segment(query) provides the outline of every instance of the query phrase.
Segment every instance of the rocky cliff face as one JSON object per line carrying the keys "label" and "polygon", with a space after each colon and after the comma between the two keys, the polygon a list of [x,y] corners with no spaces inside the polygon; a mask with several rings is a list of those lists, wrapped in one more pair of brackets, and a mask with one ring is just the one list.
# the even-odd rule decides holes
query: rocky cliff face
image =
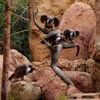
{"label": "rocky cliff face", "polygon": [[[93,11],[88,5],[84,4],[80,5],[80,3],[76,8],[73,4],[73,9],[72,6],[70,8],[69,6],[76,2],[81,2],[88,3],[94,10],[95,8],[95,1],[87,0],[54,0],[41,0],[41,2],[38,0],[28,0],[29,13],[30,17],[29,29],[30,31],[29,42],[31,55],[32,57],[32,61],[41,61],[46,59],[50,59],[50,53],[48,49],[44,50],[42,49],[46,46],[40,43],[42,37],[43,39],[45,35],[36,27],[33,21],[33,11],[36,11],[35,4],[38,7],[39,11],[36,18],[40,26],[44,28],[44,23],[43,25],[40,21],[40,16],[43,14],[45,14],[56,17],[56,15],[59,19],[61,23],[57,28],[53,28],[56,29],[61,29],[62,25],[62,20],[67,20],[61,17],[67,13],[69,13],[69,16],[64,16],[67,17],[69,22],[64,22],[66,23],[65,27],[68,28],[79,29],[81,32],[81,34],[75,42],[77,41],[81,46],[81,52],[84,53],[77,58],[87,59],[89,55],[90,52],[90,55],[93,51],[93,47],[95,35],[95,28],[96,24],[94,15]],[[60,56],[60,58],[71,59],[77,59],[74,54],[75,52],[70,55],[66,56],[61,56],[67,52],[66,49],[64,52],[64,49]],[[71,11],[72,12],[68,12],[67,8]],[[80,38],[82,38],[82,41],[80,41]],[[82,49],[82,46],[86,46],[84,47]],[[77,9],[81,9],[82,10],[77,10]],[[84,10],[83,11],[83,12],[80,11]],[[72,49],[71,53],[73,51]],[[73,55],[72,57],[70,56]],[[76,15],[75,13],[76,11]],[[79,21],[79,25],[78,23]],[[89,25],[89,29],[88,27]],[[86,51],[86,55],[85,53]],[[85,38],[87,39],[84,39]]]}
{"label": "rocky cliff face", "polygon": [[30,30],[29,43],[30,50],[32,57],[32,61],[42,61],[42,60],[50,58],[50,53],[48,49],[44,50],[43,49],[45,46],[39,42],[42,40],[39,38],[44,38],[45,35],[36,27],[33,21],[33,11],[36,11],[35,6],[36,5],[38,7],[39,11],[37,15],[37,21],[41,27],[45,27],[44,26],[40,21],[40,16],[43,14],[51,15],[52,16],[57,16],[61,21],[61,18],[64,12],[68,7],[69,6],[73,3],[74,3],[74,0],[66,0],[68,1],[64,0],[63,1],[59,0],[41,0],[41,2],[38,0],[28,0],[29,13],[30,17],[29,20],[30,18],[29,29]]}
{"label": "rocky cliff face", "polygon": [[74,90],[72,91],[67,88],[71,87],[69,86],[58,77],[52,69],[53,68],[47,67],[41,67],[43,68],[39,68],[36,73],[32,73],[34,74],[30,76],[30,78],[33,82],[34,81],[38,82],[41,89],[42,95],[42,100],[56,100],[56,98],[58,98],[61,94],[63,90],[63,93],[67,95],[71,93],[75,94],[76,93],[88,92],[92,92],[94,91],[94,87],[92,78],[90,74],[85,72],[73,71],[64,71],[64,72],[73,82],[75,86],[74,88],[76,89],[70,88],[70,89]]}
{"label": "rocky cliff face", "polygon": [[73,4],[64,12],[64,13],[62,17],[62,18],[61,22],[59,26],[59,30],[63,30],[62,26],[65,26],[63,27],[72,29],[76,30],[79,30],[80,32],[79,36],[74,40],[72,41],[79,44],[80,48],[79,54],[77,58],[76,55],[77,49],[75,48],[68,49],[62,50],[62,51],[59,58],[63,58],[72,60],[75,59],[73,60],[78,59],[89,59],[89,58],[93,52],[94,48],[95,39],[96,31],[96,21],[94,13],[91,7],[88,5],[84,3],[81,3],[77,2]]}
{"label": "rocky cliff face", "polygon": [[96,6],[95,10],[96,22],[96,36],[95,45],[94,49],[93,58],[95,61],[100,61],[100,0],[96,0]]}

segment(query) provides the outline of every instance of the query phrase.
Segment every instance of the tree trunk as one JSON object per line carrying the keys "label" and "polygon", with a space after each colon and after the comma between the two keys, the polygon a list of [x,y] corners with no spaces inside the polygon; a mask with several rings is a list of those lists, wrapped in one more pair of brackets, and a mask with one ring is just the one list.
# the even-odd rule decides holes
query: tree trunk
{"label": "tree trunk", "polygon": [[4,23],[4,40],[3,55],[3,63],[2,78],[2,83],[1,96],[1,100],[8,100],[8,77],[9,63],[9,56],[10,42],[10,28],[11,14],[11,0],[5,0],[5,8]]}

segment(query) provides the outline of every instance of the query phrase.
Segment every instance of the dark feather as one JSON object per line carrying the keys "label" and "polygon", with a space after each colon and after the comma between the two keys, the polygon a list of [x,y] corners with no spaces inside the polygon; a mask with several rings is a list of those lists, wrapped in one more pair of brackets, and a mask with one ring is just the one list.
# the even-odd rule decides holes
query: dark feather
{"label": "dark feather", "polygon": [[9,78],[10,82],[14,76],[14,72]]}
{"label": "dark feather", "polygon": [[79,36],[79,32],[80,34],[79,30],[75,30],[76,34],[76,37]]}
{"label": "dark feather", "polygon": [[[59,25],[59,20],[58,17],[48,16],[48,15],[42,15],[40,19],[43,24],[45,22],[45,28],[47,28],[50,29],[51,28],[52,29],[53,28],[53,23],[55,27]],[[48,20],[49,20],[49,21]],[[48,22],[47,22],[48,21]]]}
{"label": "dark feather", "polygon": [[46,20],[47,22],[47,15],[42,15],[40,19],[43,24]]}
{"label": "dark feather", "polygon": [[[52,45],[56,44],[54,43],[58,33],[57,31],[51,31],[48,35],[43,38],[47,41],[50,41],[48,42],[52,44]],[[43,40],[40,42],[44,44],[44,41]]]}
{"label": "dark feather", "polygon": [[76,35],[75,39],[79,34],[79,31],[77,30],[73,31],[75,30],[71,29],[67,28],[68,29],[65,29],[63,33],[67,41],[68,39],[72,41],[71,37],[70,36],[71,33],[75,33]]}
{"label": "dark feather", "polygon": [[17,66],[14,72],[10,77],[9,80],[12,80],[12,78],[19,78],[19,77],[23,79],[23,78],[26,74],[26,70],[30,67],[31,68],[30,72],[31,72],[36,69],[31,66],[33,65],[20,64],[22,65]]}
{"label": "dark feather", "polygon": [[59,21],[58,17],[54,17],[53,20],[54,18],[54,23],[55,27],[59,25]]}

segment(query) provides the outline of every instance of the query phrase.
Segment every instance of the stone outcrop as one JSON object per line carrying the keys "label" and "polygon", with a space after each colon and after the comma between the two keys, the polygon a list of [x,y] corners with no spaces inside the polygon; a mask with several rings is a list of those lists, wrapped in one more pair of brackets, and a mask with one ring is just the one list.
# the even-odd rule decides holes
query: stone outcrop
{"label": "stone outcrop", "polygon": [[76,71],[63,71],[71,80],[77,88],[79,90],[83,92],[83,93],[87,93],[94,92],[94,86],[92,78],[92,75],[88,73],[84,72]]}
{"label": "stone outcrop", "polygon": [[[92,74],[92,71],[93,63],[96,62],[92,59],[85,60],[81,59],[75,60],[70,60],[62,59],[58,59],[57,65],[61,70],[66,71],[76,71],[87,72]],[[37,69],[41,67],[48,67],[46,66],[50,67],[51,61],[49,60],[44,60],[46,61],[36,62],[37,61],[32,62],[32,65]]]}
{"label": "stone outcrop", "polygon": [[98,43],[95,43],[93,55],[92,56],[95,61],[100,61],[100,42],[96,42]]}
{"label": "stone outcrop", "polygon": [[33,82],[30,83],[26,81],[18,81],[14,83],[12,83],[11,88],[11,94],[14,99],[14,100],[18,99],[16,100],[39,100],[39,99],[41,96],[41,90],[38,84],[39,83]]}
{"label": "stone outcrop", "polygon": [[42,68],[38,69],[38,70],[34,75],[33,73],[32,77],[30,77],[32,81],[34,81],[38,82],[42,92],[42,100],[54,100],[58,98],[56,97],[59,97],[62,93],[62,92],[66,93],[67,91],[67,84],[62,81],[54,72],[50,67],[46,67]]}
{"label": "stone outcrop", "polygon": [[95,45],[94,50],[93,57],[95,61],[100,61],[100,46],[99,48],[100,44],[100,0],[96,0],[96,5],[95,14],[96,20],[96,24],[97,28],[96,26],[96,32]]}
{"label": "stone outcrop", "polygon": [[10,52],[9,56],[10,60],[10,66],[9,70],[14,72],[14,71],[16,67],[17,66],[21,64],[27,64],[27,65],[31,64],[29,60],[23,55],[16,50],[15,49],[11,49]]}
{"label": "stone outcrop", "polygon": [[[14,71],[18,63],[18,65],[25,63],[28,64],[31,64],[29,60],[24,56],[20,53],[14,49],[11,49],[9,52],[9,58],[10,62],[9,75],[7,76],[11,77],[10,76]],[[3,61],[3,55],[0,55],[0,92],[1,92],[1,87],[2,79],[2,75]],[[9,81],[8,89],[10,92],[10,86],[11,82]],[[1,93],[0,93],[0,94],[1,94]]]}
{"label": "stone outcrop", "polygon": [[58,19],[61,20],[61,18],[65,10],[73,3],[75,2],[71,0],[62,0],[64,1],[59,0],[55,1],[57,0],[42,0],[41,2],[38,0],[28,0],[28,4],[30,19],[29,17],[30,21],[29,26],[30,33],[29,40],[30,54],[31,52],[32,62],[33,60],[37,61],[41,61],[45,59],[49,59],[50,57],[50,51],[47,49],[43,50],[43,48],[46,46],[40,43],[41,39],[39,38],[44,38],[45,35],[35,26],[33,19],[33,10],[34,12],[36,11],[35,6],[36,5],[38,7],[39,11],[37,14],[37,17],[36,18],[39,25],[44,28],[44,24],[41,23],[40,20],[41,15],[46,14],[52,16],[60,18]]}
{"label": "stone outcrop", "polygon": [[89,5],[94,9],[97,8],[95,6],[96,0],[75,0],[76,2],[80,2],[85,3]]}
{"label": "stone outcrop", "polygon": [[85,100],[83,99],[88,100],[99,100],[100,98],[100,93],[87,93],[81,94],[83,93],[79,94],[80,93],[71,95],[72,100],[73,99],[80,100]]}
{"label": "stone outcrop", "polygon": [[80,49],[78,57],[76,57],[76,53],[77,49],[76,48],[66,49],[61,51],[59,59],[60,58],[64,58],[69,60],[69,59],[73,60],[74,59],[89,59],[91,56],[93,52],[94,48],[95,39],[96,31],[96,21],[94,13],[92,9],[89,5],[82,3],[77,2],[73,4],[67,9],[62,17],[61,24],[60,22],[59,28],[60,30],[64,30],[63,29],[62,25],[63,26],[66,28],[74,29],[75,30],[79,30],[80,32],[79,36],[74,40],[72,41],[78,43],[80,47]]}
{"label": "stone outcrop", "polygon": [[29,77],[32,81],[34,81],[38,82],[40,87],[41,87],[42,95],[43,100],[56,100],[54,99],[60,96],[63,91],[65,94],[71,94],[71,92],[70,91],[74,89],[74,91],[72,92],[76,93],[78,92],[78,94],[80,89],[82,92],[92,92],[94,91],[92,78],[90,74],[89,73],[74,71],[64,71],[65,74],[72,80],[75,85],[78,90],[79,88],[79,90],[76,91],[76,89],[72,87],[70,88],[68,93],[67,92],[67,84],[62,81],[55,73],[50,67],[41,67],[43,68],[39,68],[36,73],[31,74]]}
{"label": "stone outcrop", "polygon": [[[42,0],[41,2],[33,0],[28,0],[29,13],[30,17],[30,24],[29,28],[30,32],[29,41],[29,45],[32,58],[32,61],[41,61],[46,59],[50,59],[50,51],[47,49],[43,50],[43,48],[46,46],[40,43],[41,39],[39,38],[44,38],[45,34],[42,33],[35,25],[33,21],[33,11],[36,11],[35,4],[39,9],[39,11],[36,18],[40,26],[44,28],[44,23],[43,25],[40,21],[40,16],[43,14],[52,15],[50,16],[58,17],[61,23],[59,26],[59,27],[53,29],[58,29],[62,30],[62,23],[65,28],[69,28],[76,29],[80,30],[81,33],[79,37],[74,41],[78,43],[79,43],[81,48],[79,56],[77,58],[75,57],[76,53],[74,48],[74,54],[73,51],[72,53],[73,49],[70,50],[70,53],[65,53],[67,52],[66,50],[62,50],[62,53],[60,54],[60,58],[71,59],[76,59],[78,58],[87,59],[89,55],[90,56],[93,51],[94,42],[95,34],[95,30],[96,24],[95,17],[93,11],[89,5],[84,4],[84,3],[92,4],[94,8],[95,3],[94,5],[95,0],[94,2],[91,2],[91,0],[85,1],[87,0],[81,0],[81,2],[85,2],[82,4],[81,4],[75,1],[80,1],[80,0],[61,0],[54,1],[50,0],[46,1],[47,0]],[[69,19],[65,22],[62,20],[67,20],[65,19]],[[72,4],[74,5],[70,6]],[[68,10],[65,9],[69,8],[68,9]],[[68,14],[68,16],[65,15]],[[77,8],[76,6],[77,3]],[[67,54],[69,55],[64,55]],[[76,3],[74,4],[72,3]],[[63,14],[63,18],[62,16]],[[78,9],[80,10],[77,10]],[[67,24],[64,24],[65,23]]]}
{"label": "stone outcrop", "polygon": [[93,74],[92,72],[93,78],[93,79],[95,87],[95,92],[100,92],[100,62],[95,62],[93,65],[93,70],[92,68]]}
{"label": "stone outcrop", "polygon": [[83,93],[82,92],[78,90],[75,86],[69,85],[67,91],[67,97],[69,97],[70,99],[71,95],[79,93]]}

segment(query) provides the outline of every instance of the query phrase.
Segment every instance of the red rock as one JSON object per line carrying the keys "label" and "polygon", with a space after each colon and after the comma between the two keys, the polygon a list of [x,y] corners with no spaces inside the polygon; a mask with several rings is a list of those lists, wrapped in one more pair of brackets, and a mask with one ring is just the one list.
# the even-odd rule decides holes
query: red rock
{"label": "red rock", "polygon": [[82,93],[82,92],[78,90],[75,86],[69,85],[68,88],[67,92],[67,96],[70,96],[77,93]]}
{"label": "red rock", "polygon": [[[94,61],[93,59],[83,60],[84,59],[70,60],[62,59],[58,59],[57,65],[61,70],[66,71],[79,71],[84,72],[85,71],[92,74],[92,68]],[[43,60],[45,61],[38,62],[36,61],[32,62],[32,65],[37,69],[41,67],[46,67],[46,66],[50,67],[51,61],[52,60]]]}
{"label": "red rock", "polygon": [[74,40],[72,41],[78,43],[80,47],[80,49],[78,57],[76,57],[76,52],[77,48],[65,49],[60,52],[60,54],[59,58],[69,59],[71,60],[80,59],[78,58],[83,59],[87,59],[91,56],[92,52],[93,54],[94,46],[96,31],[96,21],[94,13],[91,7],[88,5],[84,3],[79,2],[75,2],[77,3],[72,4],[65,12],[62,17],[62,19],[60,25],[59,24],[59,29],[63,31],[63,27],[61,27],[64,26],[66,28],[74,29],[75,30],[79,30],[80,32],[79,36]]}
{"label": "red rock", "polygon": [[96,32],[95,45],[94,49],[93,58],[95,61],[99,61],[100,63],[100,0],[97,0],[95,3],[96,9],[95,10],[96,24]]}
{"label": "red rock", "polygon": [[33,75],[32,80],[38,82],[40,87],[41,87],[41,89],[43,97],[42,99],[45,100],[54,100],[58,98],[56,97],[59,97],[62,93],[63,91],[65,93],[67,89],[67,84],[62,81],[54,72],[50,67],[45,67],[43,68],[39,68],[37,72],[34,74]]}
{"label": "red rock", "polygon": [[85,93],[95,92],[94,91],[94,87],[92,78],[91,74],[87,73],[87,72],[73,71],[64,71],[64,72],[72,81],[76,87],[76,88]]}
{"label": "red rock", "polygon": [[95,92],[100,92],[100,62],[96,62],[93,64],[92,73],[93,71],[92,76],[93,74],[94,87]]}
{"label": "red rock", "polygon": [[[55,73],[51,68],[52,67],[41,67],[43,68],[39,68],[36,73],[32,73],[32,75],[30,77],[31,80],[34,81],[38,82],[42,92],[43,98],[45,97],[46,98],[42,100],[55,100],[55,98],[59,97],[61,94],[63,92],[67,94],[67,84],[62,81]],[[71,94],[71,90],[75,90],[74,91],[74,93],[78,93],[76,92],[80,93],[79,89],[80,90],[83,92],[93,92],[93,83],[91,75],[89,73],[74,71],[64,71],[65,74],[72,80],[76,87],[77,88],[71,87],[70,88],[68,94]],[[72,92],[73,95],[73,91]]]}

